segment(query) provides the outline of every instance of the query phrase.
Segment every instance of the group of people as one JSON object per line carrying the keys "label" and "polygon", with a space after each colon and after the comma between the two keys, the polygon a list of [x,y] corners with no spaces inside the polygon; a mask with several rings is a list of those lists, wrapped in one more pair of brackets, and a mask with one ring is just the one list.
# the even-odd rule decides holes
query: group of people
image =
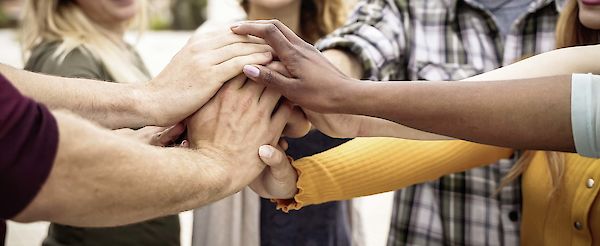
{"label": "group of people", "polygon": [[[388,245],[600,245],[600,187],[600,98],[600,66],[600,0],[433,0],[359,0],[346,22],[342,0],[241,1],[249,20],[226,26],[201,27],[158,76],[152,79],[135,49],[122,38],[132,26],[143,27],[145,1],[31,0],[27,2],[22,36],[27,72],[0,64],[0,146],[4,150],[0,162],[0,194],[7,202],[0,203],[0,218],[26,222],[40,220],[53,221],[44,245],[179,245],[178,212],[198,208],[194,223],[195,245],[315,245],[350,245],[352,240],[337,236],[311,237],[310,230],[283,243],[262,232],[271,222],[261,216],[270,201],[259,202],[254,193],[274,201],[282,211],[314,209],[314,218],[298,226],[325,220],[326,205],[302,207],[388,191],[397,190]],[[241,237],[217,236],[221,230],[241,230],[235,223],[242,224]],[[342,203],[330,203],[332,211],[344,208]],[[252,227],[260,217],[261,228]]]}

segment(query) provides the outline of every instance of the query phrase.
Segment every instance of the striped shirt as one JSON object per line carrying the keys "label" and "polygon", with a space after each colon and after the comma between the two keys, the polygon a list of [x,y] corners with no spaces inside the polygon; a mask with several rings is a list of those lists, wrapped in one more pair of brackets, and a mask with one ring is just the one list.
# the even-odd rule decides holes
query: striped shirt
{"label": "striped shirt", "polygon": [[[564,0],[533,0],[524,13],[513,24],[506,37],[502,36],[492,14],[479,3],[474,0],[364,0],[359,3],[347,23],[317,44],[319,50],[340,49],[350,52],[361,61],[365,72],[363,78],[377,81],[400,80],[458,80],[485,72],[516,61],[524,57],[551,50],[555,47],[554,35],[558,12]],[[513,166],[515,160],[500,160],[494,164],[442,177],[437,180],[413,186],[396,192],[388,245],[518,245],[521,204],[521,194],[520,179],[503,188],[495,195],[501,180]]]}

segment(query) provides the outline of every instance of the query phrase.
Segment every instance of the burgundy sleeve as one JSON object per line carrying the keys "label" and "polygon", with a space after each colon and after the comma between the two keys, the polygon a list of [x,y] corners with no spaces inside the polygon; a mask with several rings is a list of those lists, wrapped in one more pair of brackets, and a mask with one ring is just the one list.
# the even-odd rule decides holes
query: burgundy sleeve
{"label": "burgundy sleeve", "polygon": [[58,127],[55,119],[46,107],[22,95],[7,79],[0,75],[0,207],[0,220],[12,218],[24,209],[35,197],[48,177],[55,157],[58,145]]}

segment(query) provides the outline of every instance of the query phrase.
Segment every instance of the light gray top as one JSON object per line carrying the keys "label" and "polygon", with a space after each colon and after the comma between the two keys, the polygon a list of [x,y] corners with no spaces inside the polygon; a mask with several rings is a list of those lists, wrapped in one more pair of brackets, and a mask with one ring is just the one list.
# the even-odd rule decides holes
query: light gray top
{"label": "light gray top", "polygon": [[587,157],[600,158],[600,76],[589,74],[572,74],[571,106],[572,130],[576,149],[579,154]]}

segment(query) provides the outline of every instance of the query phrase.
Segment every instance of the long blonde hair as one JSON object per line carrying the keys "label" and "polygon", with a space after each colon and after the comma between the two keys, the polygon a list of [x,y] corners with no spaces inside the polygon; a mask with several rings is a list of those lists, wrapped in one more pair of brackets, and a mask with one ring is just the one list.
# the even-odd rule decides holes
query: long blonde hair
{"label": "long blonde hair", "polygon": [[[300,29],[301,33],[298,34],[309,43],[314,43],[319,39],[332,32],[343,24],[346,18],[347,10],[344,0],[299,0],[303,2],[301,4]],[[242,0],[241,5],[247,12],[249,8],[248,0]]]}
{"label": "long blonde hair", "polygon": [[[123,40],[115,40],[110,38],[109,31],[88,17],[73,0],[28,0],[26,6],[23,17],[22,26],[21,42],[24,59],[28,59],[31,55],[32,50],[43,42],[61,42],[54,55],[60,63],[74,49],[83,48],[83,52],[88,52],[96,59],[101,62],[116,82],[131,83],[147,81],[148,77],[134,62],[134,57]],[[139,0],[138,6],[141,8],[135,18],[127,23],[127,27],[138,26],[141,32],[145,27],[146,17],[145,10],[146,0]]]}
{"label": "long blonde hair", "polygon": [[[596,44],[600,43],[600,30],[589,29],[582,24],[579,18],[579,8],[576,0],[569,0],[563,8],[558,19],[556,30],[556,47],[560,48]],[[548,151],[544,151],[547,159],[553,189],[550,195],[554,193],[558,188],[563,179],[565,167],[565,158],[564,153]],[[536,151],[525,151],[511,170],[503,179],[500,188],[519,177],[528,167]]]}

